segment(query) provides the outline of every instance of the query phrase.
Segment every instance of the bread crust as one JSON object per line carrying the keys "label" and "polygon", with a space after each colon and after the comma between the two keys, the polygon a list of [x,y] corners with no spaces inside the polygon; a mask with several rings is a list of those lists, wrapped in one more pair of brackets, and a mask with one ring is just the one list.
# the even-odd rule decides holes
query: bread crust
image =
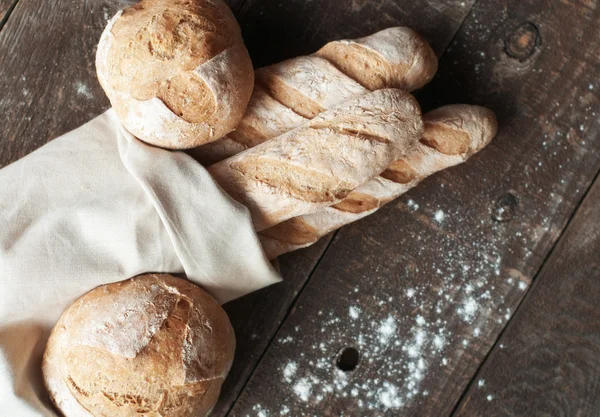
{"label": "bread crust", "polygon": [[235,336],[227,315],[216,301],[206,292],[188,281],[163,274],[148,274],[120,282],[97,287],[77,300],[65,311],[52,331],[44,356],[42,368],[45,384],[52,400],[65,417],[131,417],[141,415],[168,417],[197,417],[207,415],[218,398],[221,385],[231,366],[235,348]]}
{"label": "bread crust", "polygon": [[441,170],[464,162],[472,155],[485,147],[495,135],[497,130],[497,121],[493,112],[485,107],[458,104],[445,106],[431,111],[423,116],[425,128],[423,136],[417,145],[404,157],[394,162],[379,176],[352,191],[346,198],[339,203],[325,208],[318,212],[294,218],[263,231],[259,235],[264,249],[268,257],[272,259],[280,255],[312,244],[330,232],[369,215],[415,186],[426,177]]}
{"label": "bread crust", "polygon": [[294,58],[256,70],[256,86],[253,96],[237,129],[225,138],[191,151],[192,156],[206,166],[211,165],[246,149],[290,131],[325,110],[374,90],[386,88],[396,88],[411,91],[424,85],[433,77],[437,69],[437,58],[428,43],[413,30],[403,27],[392,27],[360,39],[330,42],[313,55]]}
{"label": "bread crust", "polygon": [[101,37],[96,57],[96,66],[98,78],[124,126],[134,135],[150,144],[171,149],[188,149],[217,139],[232,131],[242,117],[252,92],[254,77],[251,61],[243,42],[238,24],[226,4],[220,0],[143,0],[138,4],[119,12],[110,20]]}
{"label": "bread crust", "polygon": [[229,194],[249,208],[256,230],[259,231],[293,217],[313,212],[342,200],[354,189],[380,173],[392,162],[408,152],[423,134],[423,124],[419,105],[409,93],[394,89],[383,89],[365,95],[327,110],[298,128],[227,159],[208,168],[215,179]]}

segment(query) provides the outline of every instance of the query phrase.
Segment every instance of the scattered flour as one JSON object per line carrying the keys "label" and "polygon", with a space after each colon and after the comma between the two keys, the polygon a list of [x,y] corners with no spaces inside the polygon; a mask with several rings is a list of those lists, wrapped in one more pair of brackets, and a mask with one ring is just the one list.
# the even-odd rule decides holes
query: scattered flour
{"label": "scattered flour", "polygon": [[303,401],[307,402],[309,400],[312,390],[312,385],[311,381],[306,378],[302,378],[294,385],[293,390],[296,395]]}
{"label": "scattered flour", "polygon": [[419,208],[419,206],[414,200],[410,199],[407,202],[408,207],[413,210],[418,210]]}
{"label": "scattered flour", "polygon": [[88,99],[92,99],[93,95],[91,91],[87,85],[80,81],[79,81],[75,84],[76,90],[78,95],[82,96]]}
{"label": "scattered flour", "polygon": [[[491,218],[465,228],[476,217],[422,204],[421,207],[412,200],[406,201],[410,209],[433,213],[433,222],[448,224],[448,233],[435,228],[434,233],[407,232],[414,233],[415,247],[410,249],[410,258],[399,252],[398,263],[393,266],[393,276],[386,273],[383,278],[388,280],[374,294],[353,284],[339,300],[352,300],[341,309],[333,307],[316,309],[313,314],[320,325],[313,332],[295,331],[293,326],[282,333],[278,340],[287,355],[295,352],[281,369],[281,379],[284,389],[277,393],[281,408],[269,411],[269,416],[314,416],[326,403],[331,410],[342,410],[344,406],[358,411],[356,415],[381,416],[388,410],[404,409],[407,412],[388,411],[390,415],[409,414],[414,402],[444,387],[440,386],[440,375],[454,372],[455,368],[464,363],[464,355],[471,355],[475,339],[494,332],[498,326],[503,326],[512,314],[514,304],[505,304],[505,295],[516,289],[527,290],[528,280],[520,277],[518,269],[523,264],[507,265],[503,257],[509,244],[522,251],[519,258],[525,263],[534,253],[534,244],[541,236],[533,234],[529,223],[523,222],[523,227],[514,227],[517,217],[508,223],[496,222]],[[344,372],[335,366],[341,348],[353,346],[359,352],[358,364],[354,371]],[[377,268],[365,272],[365,282],[381,273]],[[542,221],[539,233],[546,233],[549,226]],[[438,250],[439,256],[431,257],[432,242]],[[476,385],[483,389],[485,382],[482,378]]]}
{"label": "scattered flour", "polygon": [[387,343],[396,330],[396,325],[394,317],[390,316],[379,326],[378,331],[380,336],[379,340],[383,343]]}
{"label": "scattered flour", "polygon": [[289,362],[285,367],[283,371],[284,378],[287,382],[291,382],[292,378],[295,374],[297,370],[297,364],[294,362]]}
{"label": "scattered flour", "polygon": [[445,214],[444,211],[440,210],[437,210],[434,215],[434,219],[437,223],[441,223],[443,222],[445,218]]}
{"label": "scattered flour", "polygon": [[378,395],[382,405],[388,408],[395,409],[401,408],[403,405],[402,399],[399,396],[399,391],[397,387],[387,382],[383,382],[383,388],[380,390]]}

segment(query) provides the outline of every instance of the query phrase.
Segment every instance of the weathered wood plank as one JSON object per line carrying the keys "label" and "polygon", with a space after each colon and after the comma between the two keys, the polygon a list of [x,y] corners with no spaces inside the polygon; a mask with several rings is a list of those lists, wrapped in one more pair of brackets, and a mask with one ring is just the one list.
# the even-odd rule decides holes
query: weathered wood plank
{"label": "weathered wood plank", "polygon": [[121,0],[106,0],[90,2],[49,2],[29,0],[22,0],[17,5],[0,34],[0,89],[3,93],[0,99],[0,168],[24,156],[57,136],[75,128],[99,114],[108,107],[109,103],[96,79],[94,63],[96,44],[107,20],[120,8],[129,3]]}
{"label": "weathered wood plank", "polygon": [[464,416],[589,416],[600,415],[600,283],[600,180],[597,180],[534,283],[530,291],[474,380],[455,415]]}
{"label": "weathered wood plank", "polygon": [[[278,415],[290,409],[289,415],[332,416],[351,415],[428,416],[449,415],[522,297],[600,167],[600,134],[598,88],[600,39],[598,15],[589,2],[505,1],[482,0],[475,6],[442,62],[438,77],[424,92],[426,107],[449,102],[482,103],[497,111],[502,129],[490,147],[464,165],[442,173],[364,221],[341,229],[229,415]],[[359,365],[354,372],[340,372],[334,363],[339,350],[349,345],[359,350]]]}
{"label": "weathered wood plank", "polygon": [[[270,0],[248,0],[238,17],[250,52],[255,64],[265,65],[293,56],[313,52],[329,41],[343,37],[360,37],[389,26],[407,25],[426,35],[439,55],[443,52],[468,12],[473,1],[460,2],[430,1],[417,5],[410,1],[355,2],[349,9],[347,2],[337,2],[333,0],[279,2]],[[225,306],[235,327],[237,340],[236,359],[213,414],[218,417],[226,414],[244,386],[259,359],[289,310],[292,302],[307,280],[312,269],[324,252],[330,240],[330,235],[312,248],[281,257],[280,262],[285,283],[266,289]],[[285,42],[280,39],[285,36]]]}

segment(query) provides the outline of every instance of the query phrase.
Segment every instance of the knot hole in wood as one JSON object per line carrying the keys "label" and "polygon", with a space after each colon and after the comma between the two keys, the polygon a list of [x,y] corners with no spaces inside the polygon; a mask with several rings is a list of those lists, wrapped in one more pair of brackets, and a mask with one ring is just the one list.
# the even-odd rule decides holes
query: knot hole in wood
{"label": "knot hole in wood", "polygon": [[521,62],[525,61],[531,57],[541,44],[541,37],[537,26],[531,22],[525,22],[517,26],[508,36],[505,41],[505,52],[508,56]]}
{"label": "knot hole in wood", "polygon": [[355,370],[358,365],[359,361],[359,354],[358,350],[353,347],[346,347],[341,349],[337,356],[336,363],[336,367],[342,371],[347,372],[351,372]]}
{"label": "knot hole in wood", "polygon": [[512,193],[508,192],[500,197],[496,200],[492,209],[492,219],[496,221],[501,223],[510,221],[514,216],[517,210],[519,202],[518,198]]}

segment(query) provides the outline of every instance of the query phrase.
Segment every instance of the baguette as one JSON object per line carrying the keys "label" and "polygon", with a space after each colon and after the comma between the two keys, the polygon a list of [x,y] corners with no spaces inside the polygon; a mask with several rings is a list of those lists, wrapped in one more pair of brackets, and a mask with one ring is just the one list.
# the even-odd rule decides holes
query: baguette
{"label": "baguette", "polygon": [[424,178],[438,171],[461,163],[487,145],[496,134],[497,122],[493,111],[483,107],[466,105],[447,105],[423,115],[425,130],[420,141],[412,151],[392,164],[378,177],[351,192],[346,198],[339,203],[312,214],[294,218],[263,231],[259,235],[264,249],[269,259],[294,250],[311,245],[323,236],[342,226],[360,219],[370,214],[415,186]]}
{"label": "baguette", "polygon": [[419,105],[409,93],[395,89],[383,89],[365,95],[327,110],[308,122],[293,130],[209,167],[209,171],[226,192],[249,208],[256,230],[260,231],[293,217],[310,213],[339,202],[353,190],[384,171],[390,164],[411,150],[423,134],[423,124]]}
{"label": "baguette", "polygon": [[386,29],[361,39],[330,42],[313,55],[295,58],[257,70],[255,88],[243,118],[234,132],[219,140],[191,150],[191,155],[206,166],[224,159],[295,128],[325,110],[349,99],[383,88],[397,88],[409,91],[419,88],[431,80],[437,69],[437,58],[428,43],[415,32],[405,26]]}

